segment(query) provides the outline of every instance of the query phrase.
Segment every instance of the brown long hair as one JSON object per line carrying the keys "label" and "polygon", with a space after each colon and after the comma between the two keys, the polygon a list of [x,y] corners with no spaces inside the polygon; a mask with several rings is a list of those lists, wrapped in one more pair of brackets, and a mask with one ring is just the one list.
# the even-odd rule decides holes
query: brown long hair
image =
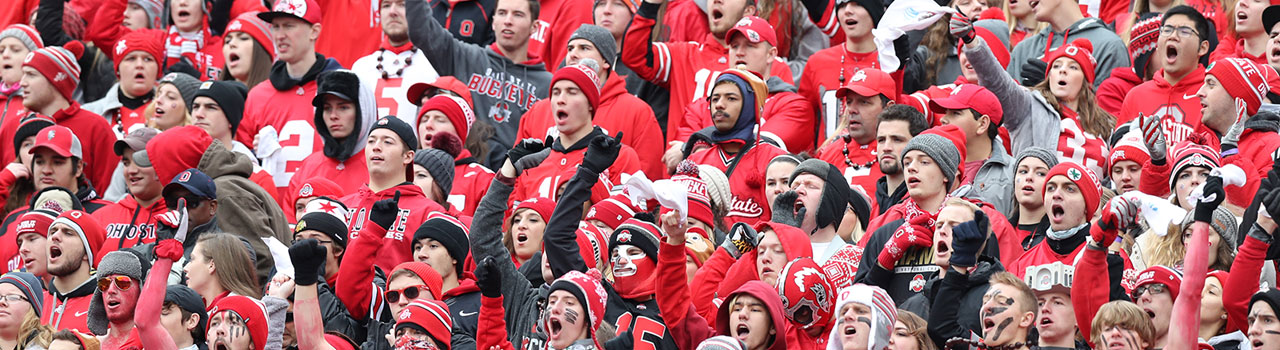
{"label": "brown long hair", "polygon": [[[255,39],[253,41],[253,56],[248,74],[244,83],[248,88],[252,88],[263,81],[268,80],[273,61],[271,56],[266,50],[264,46]],[[230,81],[237,80],[231,74],[225,63],[218,77],[219,80]]]}
{"label": "brown long hair", "polygon": [[955,40],[950,34],[949,29],[949,25],[951,14],[946,14],[939,20],[929,27],[921,43],[929,51],[929,56],[925,61],[925,83],[929,85],[937,85],[937,76],[945,65],[951,53],[956,50],[957,44]]}
{"label": "brown long hair", "polygon": [[215,267],[214,272],[223,288],[237,294],[256,298],[262,295],[253,259],[248,250],[245,243],[239,238],[228,233],[219,232],[201,235],[197,243],[201,249],[201,253],[213,262]]}
{"label": "brown long hair", "polygon": [[47,348],[52,339],[52,334],[56,331],[49,326],[42,323],[40,318],[36,314],[37,309],[42,306],[33,304],[31,309],[23,316],[23,320],[19,328],[17,349],[25,349],[33,345],[38,345],[42,348]]}
{"label": "brown long hair", "polygon": [[[1077,97],[1077,114],[1083,131],[1105,140],[1109,139],[1111,133],[1115,127],[1115,117],[1100,107],[1097,102],[1097,96],[1094,86],[1085,80]],[[1032,88],[1032,90],[1039,92],[1045,99],[1057,112],[1062,113],[1064,107],[1050,89],[1046,71],[1046,78]]]}

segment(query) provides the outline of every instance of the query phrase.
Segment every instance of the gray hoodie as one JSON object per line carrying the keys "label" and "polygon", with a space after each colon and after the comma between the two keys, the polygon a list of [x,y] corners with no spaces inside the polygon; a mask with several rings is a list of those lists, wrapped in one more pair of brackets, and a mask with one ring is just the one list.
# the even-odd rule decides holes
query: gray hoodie
{"label": "gray hoodie", "polygon": [[1057,151],[1057,144],[1062,128],[1059,114],[1044,98],[1041,94],[1029,90],[1016,83],[1003,69],[983,40],[979,37],[963,48],[978,77],[978,84],[990,90],[1001,102],[1004,116],[1002,124],[1010,133],[1012,150],[1021,150],[1034,146]]}
{"label": "gray hoodie", "polygon": [[431,9],[425,0],[408,0],[406,13],[410,26],[409,31],[411,43],[421,50],[441,76],[453,76],[471,87],[476,116],[492,125],[496,132],[488,141],[490,146],[489,159],[484,162],[490,168],[496,169],[500,167],[508,149],[515,143],[521,117],[526,110],[539,100],[547,98],[552,74],[546,70],[540,59],[532,57],[527,62],[514,62],[498,53],[495,44],[485,48],[458,40],[436,21]]}
{"label": "gray hoodie", "polygon": [[1014,77],[1020,77],[1023,65],[1029,58],[1042,58],[1048,52],[1064,44],[1079,38],[1086,39],[1091,42],[1093,49],[1092,54],[1096,61],[1095,71],[1096,77],[1094,81],[1095,87],[1108,78],[1113,69],[1119,67],[1127,67],[1131,65],[1126,45],[1120,37],[1100,20],[1092,17],[1087,17],[1076,22],[1061,33],[1052,31],[1052,27],[1047,27],[1037,33],[1022,40],[1011,52],[1007,72]]}

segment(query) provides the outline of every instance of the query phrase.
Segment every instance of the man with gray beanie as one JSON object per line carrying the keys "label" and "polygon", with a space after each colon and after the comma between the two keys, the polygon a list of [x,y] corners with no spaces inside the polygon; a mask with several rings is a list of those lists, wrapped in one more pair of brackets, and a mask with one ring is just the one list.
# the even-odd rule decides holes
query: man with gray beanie
{"label": "man with gray beanie", "polygon": [[[666,170],[662,165],[663,134],[649,105],[627,91],[626,78],[615,73],[618,62],[618,48],[608,29],[594,24],[582,24],[572,35],[566,45],[565,66],[577,65],[585,59],[595,60],[600,66],[596,73],[601,82],[599,99],[593,123],[612,135],[622,131],[622,143],[634,149],[646,174],[665,174]],[[517,140],[532,138],[541,140],[550,137],[559,137],[550,99],[534,104],[521,120]]]}
{"label": "man with gray beanie", "polygon": [[106,348],[125,349],[134,347],[141,348],[141,341],[135,327],[134,315],[141,292],[141,286],[151,264],[131,250],[121,250],[107,253],[99,263],[94,277],[97,281],[97,286],[88,309],[88,326],[93,333],[102,337],[102,343]]}
{"label": "man with gray beanie", "polygon": [[421,188],[424,194],[432,200],[445,206],[452,211],[456,210],[456,206],[447,204],[447,200],[452,189],[454,177],[454,158],[441,149],[428,148],[420,150],[414,155],[413,163],[413,183]]}

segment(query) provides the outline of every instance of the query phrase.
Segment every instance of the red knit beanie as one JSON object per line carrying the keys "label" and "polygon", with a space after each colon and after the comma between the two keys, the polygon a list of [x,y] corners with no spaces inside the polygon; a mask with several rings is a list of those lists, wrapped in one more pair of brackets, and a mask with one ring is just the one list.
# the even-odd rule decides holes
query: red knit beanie
{"label": "red knit beanie", "polygon": [[1267,80],[1263,67],[1247,59],[1239,58],[1222,58],[1212,63],[1205,74],[1215,77],[1231,97],[1242,99],[1245,104],[1247,115],[1256,114],[1260,106],[1266,99],[1266,95],[1271,89]]}
{"label": "red knit beanie", "polygon": [[268,334],[268,321],[265,307],[260,301],[246,296],[236,295],[231,295],[217,300],[208,314],[211,323],[214,315],[226,311],[233,311],[238,315],[243,318],[253,344],[255,350],[264,350],[267,342]]}
{"label": "red knit beanie", "polygon": [[29,233],[35,233],[47,237],[49,227],[55,219],[58,213],[43,209],[33,209],[18,217],[17,226],[14,236],[15,241],[23,235]]}
{"label": "red knit beanie", "polygon": [[1109,156],[1107,167],[1107,171],[1111,171],[1110,168],[1115,166],[1118,161],[1133,161],[1141,165],[1145,164],[1150,160],[1150,156],[1140,132],[1133,131],[1124,135],[1122,139],[1118,141]]}
{"label": "red knit beanie", "polygon": [[399,264],[393,269],[393,273],[400,270],[406,270],[411,272],[421,279],[427,287],[433,299],[440,300],[442,293],[442,277],[429,265],[423,262],[412,261]]}
{"label": "red knit beanie", "polygon": [[83,55],[84,45],[78,41],[70,41],[60,47],[56,46],[51,46],[35,50],[29,53],[22,64],[26,67],[31,67],[41,73],[66,100],[73,101],[72,95],[80,80],[81,68],[78,63],[78,59]]}
{"label": "red knit beanie", "polygon": [[341,187],[331,180],[323,177],[317,177],[304,181],[296,190],[293,194],[294,195],[290,200],[290,204],[296,203],[298,199],[326,196],[332,198],[340,198],[344,193]]}
{"label": "red knit beanie", "polygon": [[550,219],[552,213],[555,207],[555,202],[549,198],[543,197],[534,197],[521,201],[511,212],[511,217],[508,218],[507,223],[509,229],[515,214],[514,213],[523,209],[530,209],[539,214],[544,222]]}
{"label": "red knit beanie", "polygon": [[[1074,162],[1062,162],[1050,169],[1045,179],[1050,180],[1056,176],[1060,175],[1064,176],[1078,187],[1085,201],[1085,216],[1086,220],[1092,220],[1100,201],[1100,183],[1096,175],[1090,170]],[[1042,193],[1047,185],[1048,181],[1042,187]]]}
{"label": "red knit beanie", "polygon": [[448,307],[444,302],[437,300],[418,299],[413,301],[402,310],[397,316],[396,330],[406,327],[414,326],[419,327],[435,340],[448,348],[451,347],[451,337],[452,321]]}
{"label": "red knit beanie", "polygon": [[226,33],[243,32],[249,35],[260,45],[264,48],[271,57],[273,61],[276,57],[273,38],[271,34],[269,24],[257,17],[256,12],[242,14],[231,21],[227,26]]}
{"label": "red knit beanie", "polygon": [[[607,295],[601,284],[602,276],[597,269],[588,269],[586,273],[578,271],[571,271],[551,283],[548,293],[554,292],[558,290],[566,290],[576,297],[588,315],[589,325],[589,330],[592,334],[591,338],[595,343],[597,348],[601,348],[595,332],[599,327],[604,317]],[[545,329],[551,329],[548,318],[543,319]]]}
{"label": "red knit beanie", "polygon": [[556,71],[552,78],[551,86],[554,86],[559,80],[567,79],[576,84],[586,97],[593,109],[599,107],[600,97],[600,80],[593,68],[580,64],[566,66]]}
{"label": "red knit beanie", "polygon": [[173,178],[184,170],[198,167],[200,160],[213,141],[209,134],[198,126],[191,125],[169,129],[160,133],[147,143],[147,153],[160,180],[162,185],[168,185]]}
{"label": "red knit beanie", "polygon": [[617,228],[621,223],[635,215],[638,210],[630,205],[630,199],[624,194],[616,194],[606,199],[596,203],[591,207],[586,216],[585,220],[599,220],[611,228]]}
{"label": "red knit beanie", "polygon": [[[682,162],[676,173],[671,179],[672,181],[683,185],[687,188],[688,210],[687,216],[690,218],[696,219],[710,226],[714,226],[714,215],[711,208],[706,181],[700,178],[699,168],[691,162]],[[663,207],[661,211],[664,214],[671,209]]]}
{"label": "red knit beanie", "polygon": [[[1084,39],[1077,39],[1068,44],[1063,45],[1046,55],[1044,60],[1051,68],[1054,61],[1061,57],[1066,57],[1076,61],[1084,72],[1087,83],[1093,84],[1095,77],[1095,68],[1097,64],[1091,52],[1093,48],[1092,44],[1088,41]],[[1046,79],[1050,70],[1046,69]]]}
{"label": "red knit beanie", "polygon": [[1166,286],[1174,300],[1178,297],[1182,280],[1182,273],[1172,268],[1160,265],[1154,265],[1140,272],[1133,286],[1135,290],[1139,287],[1149,284],[1162,284]]}
{"label": "red knit beanie", "polygon": [[585,222],[580,222],[575,234],[575,239],[579,248],[579,252],[588,267],[593,269],[598,267],[600,261],[609,261],[609,255],[608,251],[609,243],[608,235],[595,226]]}
{"label": "red knit beanie", "polygon": [[119,75],[119,66],[127,55],[134,51],[142,51],[151,55],[153,59],[159,62],[164,59],[165,32],[158,29],[139,29],[130,32],[121,37],[112,48],[113,68]]}
{"label": "red knit beanie", "polygon": [[1202,167],[1211,170],[1216,169],[1221,166],[1221,162],[1218,151],[1208,146],[1203,145],[1204,139],[1193,135],[1186,140],[1179,142],[1172,147],[1169,156],[1174,160],[1172,170],[1169,177],[1170,191],[1173,192],[1176,190],[1175,186],[1178,175],[1188,167]]}
{"label": "red knit beanie", "polygon": [[439,111],[446,115],[449,119],[456,132],[459,139],[465,142],[470,128],[474,123],[476,119],[474,112],[469,106],[466,101],[459,97],[448,95],[438,95],[428,100],[420,109],[415,126],[420,125],[426,112],[433,110]]}

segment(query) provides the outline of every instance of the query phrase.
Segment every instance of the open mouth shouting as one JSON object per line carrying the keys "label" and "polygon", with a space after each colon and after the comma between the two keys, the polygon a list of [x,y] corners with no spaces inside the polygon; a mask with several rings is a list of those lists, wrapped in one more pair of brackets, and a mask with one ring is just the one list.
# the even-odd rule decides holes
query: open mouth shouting
{"label": "open mouth shouting", "polygon": [[1055,203],[1050,206],[1050,215],[1049,215],[1051,222],[1056,223],[1062,223],[1065,219],[1065,210],[1064,206],[1059,203]]}
{"label": "open mouth shouting", "polygon": [[735,326],[731,328],[734,334],[733,337],[745,343],[746,343],[749,335],[750,329],[748,325],[744,321],[737,320]]}
{"label": "open mouth shouting", "polygon": [[53,265],[54,263],[58,262],[63,252],[59,246],[50,243],[48,250],[48,261],[49,265]]}

